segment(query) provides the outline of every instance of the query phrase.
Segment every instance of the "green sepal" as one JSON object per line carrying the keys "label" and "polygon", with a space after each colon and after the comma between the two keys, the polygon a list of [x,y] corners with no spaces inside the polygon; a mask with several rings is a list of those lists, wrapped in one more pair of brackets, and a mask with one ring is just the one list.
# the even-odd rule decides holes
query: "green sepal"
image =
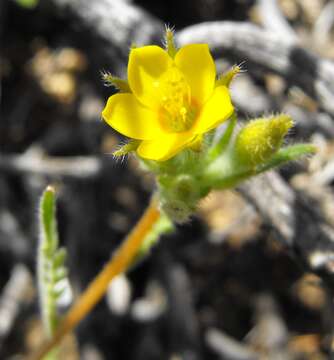
{"label": "green sepal", "polygon": [[232,81],[235,77],[238,74],[242,71],[241,66],[237,65],[233,65],[231,69],[219,76],[219,77],[216,81],[215,86],[224,86],[229,87]]}
{"label": "green sepal", "polygon": [[112,75],[111,73],[107,72],[102,72],[101,76],[103,81],[106,86],[112,86],[116,88],[119,92],[124,93],[130,93],[132,92],[128,83],[126,80],[122,79]]}
{"label": "green sepal", "polygon": [[174,31],[170,28],[167,26],[165,30],[165,48],[167,52],[171,58],[174,58],[177,52],[177,49],[175,45],[174,36]]}
{"label": "green sepal", "polygon": [[131,140],[127,143],[119,148],[119,149],[113,152],[113,156],[117,157],[124,156],[131,152],[136,151],[141,141],[139,140],[133,140],[135,139]]}

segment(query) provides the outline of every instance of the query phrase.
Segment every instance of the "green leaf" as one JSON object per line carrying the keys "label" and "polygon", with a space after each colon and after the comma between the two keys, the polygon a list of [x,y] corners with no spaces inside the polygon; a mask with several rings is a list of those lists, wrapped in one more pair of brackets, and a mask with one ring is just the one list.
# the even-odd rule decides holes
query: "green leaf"
{"label": "green leaf", "polygon": [[49,185],[43,194],[40,205],[40,227],[41,235],[44,239],[42,247],[46,254],[54,251],[58,244],[58,237],[56,221],[55,214],[55,193],[54,189]]}
{"label": "green leaf", "polygon": [[21,6],[22,7],[26,8],[31,9],[35,8],[38,4],[39,2],[39,0],[16,0],[17,4]]}
{"label": "green leaf", "polygon": [[237,118],[235,113],[233,113],[226,129],[224,133],[218,141],[218,142],[211,147],[208,151],[208,156],[209,162],[213,160],[217,157],[226,149],[230,142],[235,126],[237,122]]}
{"label": "green leaf", "polygon": [[[64,265],[66,257],[66,252],[64,248],[58,248],[59,243],[56,216],[56,205],[55,190],[49,186],[44,192],[41,199],[39,211],[40,215],[39,219],[40,237],[38,253],[38,266],[37,270],[39,294],[43,322],[46,333],[48,337],[52,337],[58,324],[59,316],[57,309],[57,302],[67,283],[61,285],[60,281],[64,280],[67,276],[67,270]],[[56,352],[52,352],[49,358],[55,358]]]}
{"label": "green leaf", "polygon": [[66,249],[64,248],[60,248],[55,252],[53,262],[53,267],[56,268],[62,267],[64,265],[67,255]]}
{"label": "green leaf", "polygon": [[314,145],[310,144],[298,144],[290,146],[281,149],[275,154],[273,155],[271,159],[264,164],[259,165],[256,169],[256,175],[266,171],[271,169],[282,165],[288,162],[297,160],[303,156],[310,155],[316,153],[317,149]]}
{"label": "green leaf", "polygon": [[68,272],[66,268],[62,268],[60,269],[59,269],[54,273],[53,278],[56,283],[60,282],[62,280],[66,279],[68,275]]}

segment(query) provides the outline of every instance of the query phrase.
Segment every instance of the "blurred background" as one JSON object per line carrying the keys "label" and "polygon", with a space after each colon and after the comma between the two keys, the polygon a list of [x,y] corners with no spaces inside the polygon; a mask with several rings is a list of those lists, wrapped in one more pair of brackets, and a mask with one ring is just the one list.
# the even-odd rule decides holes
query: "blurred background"
{"label": "blurred background", "polygon": [[[72,297],[77,296],[98,272],[141,214],[154,188],[153,179],[141,170],[133,156],[117,161],[110,154],[123,139],[100,119],[105,100],[115,91],[102,83],[101,72],[108,71],[117,76],[126,76],[127,56],[131,45],[161,44],[165,24],[175,27],[178,43],[208,42],[215,56],[217,68],[221,73],[237,62],[245,71],[232,83],[232,96],[241,121],[271,113],[286,112],[294,118],[295,127],[288,137],[288,143],[311,142],[318,146],[318,153],[314,156],[245,184],[235,191],[216,192],[203,202],[193,220],[162,239],[145,261],[112,284],[106,297],[63,345],[63,359],[146,359],[186,360],[209,359],[239,360],[268,359],[330,359],[333,349],[334,313],[333,303],[334,239],[334,63],[334,2],[323,0],[181,0],[2,0],[0,4],[0,90],[1,94],[0,137],[0,359],[19,358],[37,346],[43,335],[40,321],[35,279],[38,203],[46,184],[54,184],[58,198],[58,219],[61,242],[67,249]],[[69,295],[62,304],[64,310],[71,300]]]}

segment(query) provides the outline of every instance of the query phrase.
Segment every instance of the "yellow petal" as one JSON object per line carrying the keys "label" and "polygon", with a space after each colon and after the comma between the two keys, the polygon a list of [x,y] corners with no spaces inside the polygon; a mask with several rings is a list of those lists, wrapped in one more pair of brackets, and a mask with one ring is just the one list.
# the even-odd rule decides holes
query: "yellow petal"
{"label": "yellow petal", "polygon": [[215,83],[216,72],[215,65],[207,44],[193,44],[191,45],[187,45],[181,48],[177,53],[175,57],[175,62],[177,66],[183,73],[191,89],[191,95],[200,106],[211,96]]}
{"label": "yellow petal", "polygon": [[167,160],[175,155],[180,151],[185,148],[188,144],[192,142],[194,135],[188,132],[183,132],[185,133],[170,134],[155,140],[151,140],[143,141],[138,148],[137,152],[140,157],[158,161],[163,161]]}
{"label": "yellow petal", "polygon": [[157,89],[159,85],[159,79],[166,71],[172,62],[172,60],[165,50],[157,46],[143,46],[145,47],[135,48],[130,51],[128,67],[128,79],[130,87],[133,93],[137,98],[141,102],[145,105],[154,109],[158,107],[160,103],[160,99],[157,93]]}
{"label": "yellow petal", "polygon": [[152,139],[164,135],[165,133],[161,127],[157,113],[145,107],[137,100],[133,94],[121,93],[109,97],[107,104],[102,113],[103,119],[113,128],[125,136],[136,139],[145,140]]}
{"label": "yellow petal", "polygon": [[191,129],[192,132],[198,134],[204,133],[218,126],[222,122],[228,119],[232,114],[234,110],[230,97],[229,92],[226,86],[218,86],[214,91],[212,95],[208,101],[204,104],[198,117],[195,123]]}

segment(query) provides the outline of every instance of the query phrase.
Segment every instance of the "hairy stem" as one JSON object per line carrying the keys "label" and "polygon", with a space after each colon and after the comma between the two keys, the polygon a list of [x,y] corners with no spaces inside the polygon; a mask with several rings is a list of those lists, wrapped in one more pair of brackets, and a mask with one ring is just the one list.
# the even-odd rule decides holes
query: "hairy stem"
{"label": "hairy stem", "polygon": [[132,262],[134,257],[138,252],[146,236],[149,232],[160,216],[157,199],[153,197],[150,204],[141,218],[121,245],[120,247],[103,269],[95,278],[77,301],[69,311],[59,325],[52,339],[45,341],[37,351],[29,357],[29,360],[40,360],[61,341],[65,335],[74,329],[78,324],[92,309],[104,295],[110,282],[114,277],[128,269]]}

